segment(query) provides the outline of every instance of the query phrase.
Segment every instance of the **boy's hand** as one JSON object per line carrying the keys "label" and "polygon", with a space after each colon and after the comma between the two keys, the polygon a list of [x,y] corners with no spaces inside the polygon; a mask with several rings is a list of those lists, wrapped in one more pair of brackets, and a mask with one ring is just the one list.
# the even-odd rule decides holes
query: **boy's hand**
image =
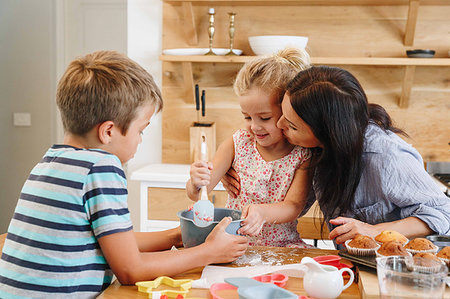
{"label": "boy's hand", "polygon": [[190,170],[190,181],[194,188],[198,190],[202,187],[205,186],[209,185],[211,178],[211,171],[213,168],[213,166],[211,162],[200,161],[196,161],[191,165]]}
{"label": "boy's hand", "polygon": [[242,214],[243,221],[242,222],[242,227],[238,231],[239,234],[251,236],[255,236],[259,234],[265,222],[263,215],[263,205],[258,205],[252,204],[244,207]]}
{"label": "boy's hand", "polygon": [[208,236],[204,242],[213,249],[213,259],[212,263],[226,263],[231,262],[235,260],[244,254],[248,246],[248,241],[246,237],[242,236],[228,234],[225,229],[232,221],[230,217],[226,217],[221,220]]}
{"label": "boy's hand", "polygon": [[236,171],[231,167],[226,174],[222,177],[221,182],[231,198],[236,198],[240,193],[240,178]]}

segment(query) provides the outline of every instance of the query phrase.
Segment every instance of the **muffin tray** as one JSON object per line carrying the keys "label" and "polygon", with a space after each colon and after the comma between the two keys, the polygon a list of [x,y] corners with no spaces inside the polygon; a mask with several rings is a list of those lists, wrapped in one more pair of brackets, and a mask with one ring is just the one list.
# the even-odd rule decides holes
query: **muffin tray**
{"label": "muffin tray", "polygon": [[425,237],[432,242],[437,246],[439,247],[439,249],[440,251],[443,247],[450,246],[450,235],[432,235]]}
{"label": "muffin tray", "polygon": [[[367,266],[376,269],[376,256],[358,256],[348,253],[347,249],[343,248],[344,249],[340,249],[338,255],[346,259],[361,265]],[[439,250],[446,246],[450,246],[450,236],[446,235],[431,235],[426,237],[429,240],[434,244],[439,247]],[[449,273],[449,278],[450,276],[450,271]]]}
{"label": "muffin tray", "polygon": [[371,268],[376,269],[376,257],[375,255],[371,256],[358,256],[348,253],[347,249],[343,248],[345,249],[340,249],[338,255],[357,264],[359,264],[370,267]]}

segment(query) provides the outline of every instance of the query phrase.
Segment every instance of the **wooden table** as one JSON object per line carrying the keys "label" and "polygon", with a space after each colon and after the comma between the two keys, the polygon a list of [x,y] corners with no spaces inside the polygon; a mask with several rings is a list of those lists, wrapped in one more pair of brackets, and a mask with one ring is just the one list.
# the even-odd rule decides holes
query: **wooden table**
{"label": "wooden table", "polygon": [[[299,263],[303,257],[307,256],[312,257],[322,255],[337,254],[337,251],[333,250],[309,249],[270,247],[250,247],[244,257],[241,261],[245,261],[250,260],[254,257],[261,257],[262,263],[275,265],[279,263],[286,264]],[[137,286],[123,286],[116,280],[112,285],[105,290],[98,298],[106,299],[109,298],[148,298],[148,294],[138,292]],[[286,289],[298,295],[306,295],[301,278],[290,277],[285,288]],[[344,290],[339,298],[359,298],[361,297],[358,285],[355,281],[348,289]],[[172,278],[179,279],[199,279],[203,268],[198,268],[179,275]],[[191,289],[186,298],[210,298],[209,289]],[[235,262],[227,265],[231,267],[250,266],[240,261],[238,266]],[[236,292],[228,298],[239,298]]]}

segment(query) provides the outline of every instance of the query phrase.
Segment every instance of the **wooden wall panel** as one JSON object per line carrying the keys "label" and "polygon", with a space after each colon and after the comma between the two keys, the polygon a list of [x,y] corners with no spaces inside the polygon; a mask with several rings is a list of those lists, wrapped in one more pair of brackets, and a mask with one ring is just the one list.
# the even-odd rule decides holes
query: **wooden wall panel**
{"label": "wooden wall panel", "polygon": [[[228,47],[228,12],[237,11],[235,47],[244,50],[244,55],[253,55],[247,40],[247,36],[267,34],[304,35],[309,37],[308,50],[313,57],[405,57],[405,50],[412,48],[428,48],[436,50],[436,57],[447,57],[450,46],[450,5],[438,6],[420,6],[413,47],[406,47],[403,42],[408,6],[235,6],[217,5],[216,10],[216,33],[214,37],[214,47]],[[426,161],[450,161],[449,147],[450,135],[450,68],[417,66],[408,109],[400,108],[398,104],[405,70],[404,66],[344,66],[360,80],[371,102],[379,103],[385,107],[398,125],[406,130],[412,138],[406,140],[417,148]],[[163,163],[189,163],[189,127],[196,119],[195,104],[183,84],[184,80],[181,62],[163,62],[163,95],[165,102],[163,114]],[[206,90],[207,100],[206,121],[215,121],[217,128],[217,145],[244,124],[237,99],[232,90],[232,83],[242,64],[214,63],[192,63],[194,83]],[[184,34],[185,30],[180,30],[182,13],[181,5],[174,5],[164,2],[163,31],[163,49],[186,47],[208,47],[208,5],[193,5],[194,21],[197,30],[198,46],[189,46]]]}

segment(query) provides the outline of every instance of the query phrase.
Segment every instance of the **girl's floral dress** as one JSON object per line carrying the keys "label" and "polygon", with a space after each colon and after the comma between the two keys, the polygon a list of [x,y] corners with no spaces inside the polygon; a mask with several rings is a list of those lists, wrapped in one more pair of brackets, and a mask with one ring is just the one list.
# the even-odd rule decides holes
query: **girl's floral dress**
{"label": "girl's floral dress", "polygon": [[[240,195],[236,198],[229,197],[227,201],[226,207],[231,209],[242,210],[247,204],[269,204],[283,201],[293,179],[295,171],[299,168],[299,166],[311,157],[311,153],[309,149],[297,146],[287,155],[278,160],[266,162],[260,155],[256,147],[256,143],[254,138],[248,131],[241,129],[234,133],[233,136],[235,151],[235,156],[232,167],[236,170],[240,177],[241,188]],[[297,230],[297,219],[291,222],[279,224],[269,223],[265,223],[259,235],[249,239],[249,245],[284,247],[299,247],[303,248],[312,247],[304,243],[300,237]]]}

